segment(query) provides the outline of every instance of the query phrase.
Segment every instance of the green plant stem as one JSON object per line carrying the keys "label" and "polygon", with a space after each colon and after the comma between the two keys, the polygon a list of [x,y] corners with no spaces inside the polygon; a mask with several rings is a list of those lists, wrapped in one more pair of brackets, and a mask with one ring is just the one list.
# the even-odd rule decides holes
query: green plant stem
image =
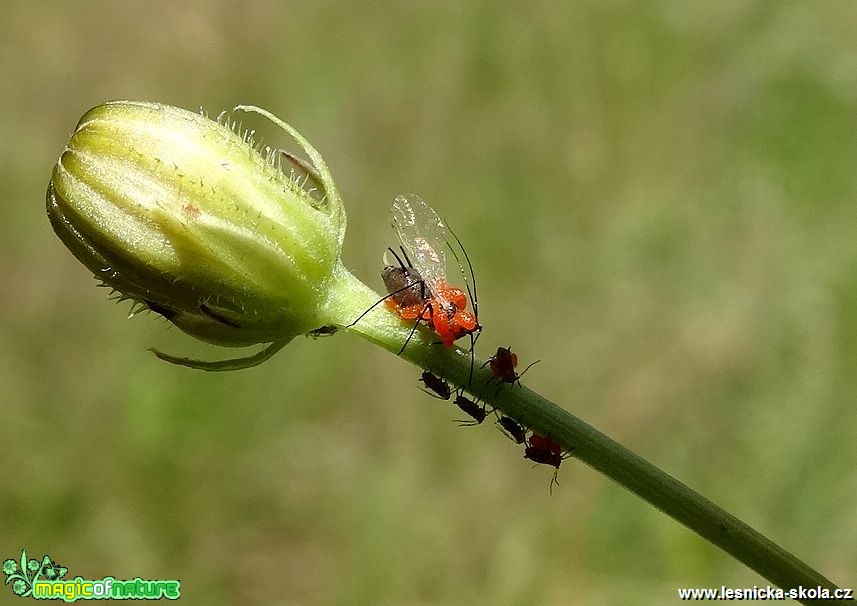
{"label": "green plant stem", "polygon": [[[825,587],[833,591],[837,586],[818,572],[738,519],[693,490],[568,412],[525,387],[505,384],[500,388],[477,359],[468,391],[530,429],[554,439],[576,458],[615,481],[783,589]],[[471,355],[459,348],[447,348],[431,343],[435,340],[427,329],[419,328],[400,356],[423,369],[428,369],[457,386],[467,385],[471,372]],[[350,330],[396,354],[410,331],[396,316],[379,306],[377,312],[369,314]],[[378,296],[361,284],[352,293],[371,305]],[[825,604],[855,602],[827,600]],[[804,603],[821,603],[810,600],[798,600]]]}

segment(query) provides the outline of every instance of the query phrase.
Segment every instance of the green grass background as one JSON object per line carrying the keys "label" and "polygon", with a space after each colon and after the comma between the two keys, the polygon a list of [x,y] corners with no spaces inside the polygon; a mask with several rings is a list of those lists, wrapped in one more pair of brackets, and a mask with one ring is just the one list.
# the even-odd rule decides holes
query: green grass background
{"label": "green grass background", "polygon": [[[512,345],[524,363],[539,358],[526,383],[711,498],[844,586],[857,586],[857,45],[857,15],[852,1],[629,1],[465,3],[444,0],[430,3],[260,2],[5,2],[0,5],[0,177],[3,211],[0,232],[0,558],[49,554],[74,575],[181,579],[184,604],[390,604],[594,605],[674,603],[676,586],[763,586],[766,581],[580,463],[568,460],[560,471],[561,487],[549,496],[550,469],[533,467],[493,427],[457,428],[454,408],[417,390],[418,370],[356,338],[298,339],[261,368],[212,376],[158,362],[145,347],[213,358],[229,353],[197,344],[152,316],[127,320],[128,305],[113,305],[50,231],[43,199],[50,172],[78,118],[90,107],[113,98],[153,100],[214,113],[239,103],[261,104],[293,124],[323,152],[349,210],[344,262],[376,289],[382,250],[394,241],[386,210],[397,192],[417,191],[447,218],[467,245],[479,278],[483,357],[499,345]],[[286,145],[272,130],[266,140]]]}

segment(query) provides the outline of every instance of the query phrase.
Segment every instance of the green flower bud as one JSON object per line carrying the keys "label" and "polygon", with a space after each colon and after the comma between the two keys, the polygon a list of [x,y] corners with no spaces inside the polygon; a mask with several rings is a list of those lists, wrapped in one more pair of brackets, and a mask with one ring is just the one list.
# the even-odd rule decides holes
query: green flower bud
{"label": "green flower bud", "polygon": [[[161,314],[189,335],[228,347],[270,342],[275,346],[247,360],[257,364],[297,335],[327,326],[345,325],[352,317],[340,317],[330,309],[331,290],[344,271],[339,260],[346,222],[344,209],[330,174],[319,153],[291,127],[264,110],[242,105],[235,110],[254,112],[267,117],[293,137],[308,156],[311,164],[276,150],[261,151],[234,124],[157,103],[114,101],[91,109],[81,119],[55,167],[47,192],[47,212],[54,230],[71,252],[107,286]],[[229,369],[249,365],[226,362],[221,367],[160,355],[163,359],[211,370]],[[294,170],[283,171],[283,161]]]}

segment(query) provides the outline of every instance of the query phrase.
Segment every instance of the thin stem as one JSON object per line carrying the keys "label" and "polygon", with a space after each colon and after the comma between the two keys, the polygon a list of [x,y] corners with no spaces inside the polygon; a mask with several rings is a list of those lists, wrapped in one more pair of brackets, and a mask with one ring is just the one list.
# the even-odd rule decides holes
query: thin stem
{"label": "thin stem", "polygon": [[[530,429],[554,439],[575,457],[618,483],[785,590],[800,587],[837,589],[835,584],[800,560],[709,500],[568,412],[525,387],[505,385],[498,389],[496,381],[488,384],[491,374],[477,361],[469,391]],[[469,353],[459,348],[446,348],[432,343],[431,333],[425,329],[399,356],[460,386],[468,383],[471,370],[471,358]],[[390,327],[390,311],[380,309],[378,314],[370,314],[351,330],[395,353],[399,351],[407,328]],[[846,604],[855,602],[826,600],[824,604]],[[798,599],[803,603],[821,603],[813,600]]]}

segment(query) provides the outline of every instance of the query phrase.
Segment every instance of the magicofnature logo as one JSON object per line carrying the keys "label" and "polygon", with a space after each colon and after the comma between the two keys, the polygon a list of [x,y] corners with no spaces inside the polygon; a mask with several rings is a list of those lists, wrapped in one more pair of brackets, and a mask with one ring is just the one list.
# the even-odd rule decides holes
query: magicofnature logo
{"label": "magicofnature logo", "polygon": [[6,576],[5,584],[11,584],[12,591],[15,595],[37,599],[51,599],[73,602],[79,599],[146,600],[165,598],[177,600],[180,596],[180,580],[145,580],[138,577],[128,580],[119,580],[110,576],[97,580],[89,580],[78,576],[73,579],[64,579],[68,571],[66,567],[60,566],[47,555],[41,560],[27,558],[26,551],[22,551],[20,562],[9,558],[2,563],[2,571]]}

